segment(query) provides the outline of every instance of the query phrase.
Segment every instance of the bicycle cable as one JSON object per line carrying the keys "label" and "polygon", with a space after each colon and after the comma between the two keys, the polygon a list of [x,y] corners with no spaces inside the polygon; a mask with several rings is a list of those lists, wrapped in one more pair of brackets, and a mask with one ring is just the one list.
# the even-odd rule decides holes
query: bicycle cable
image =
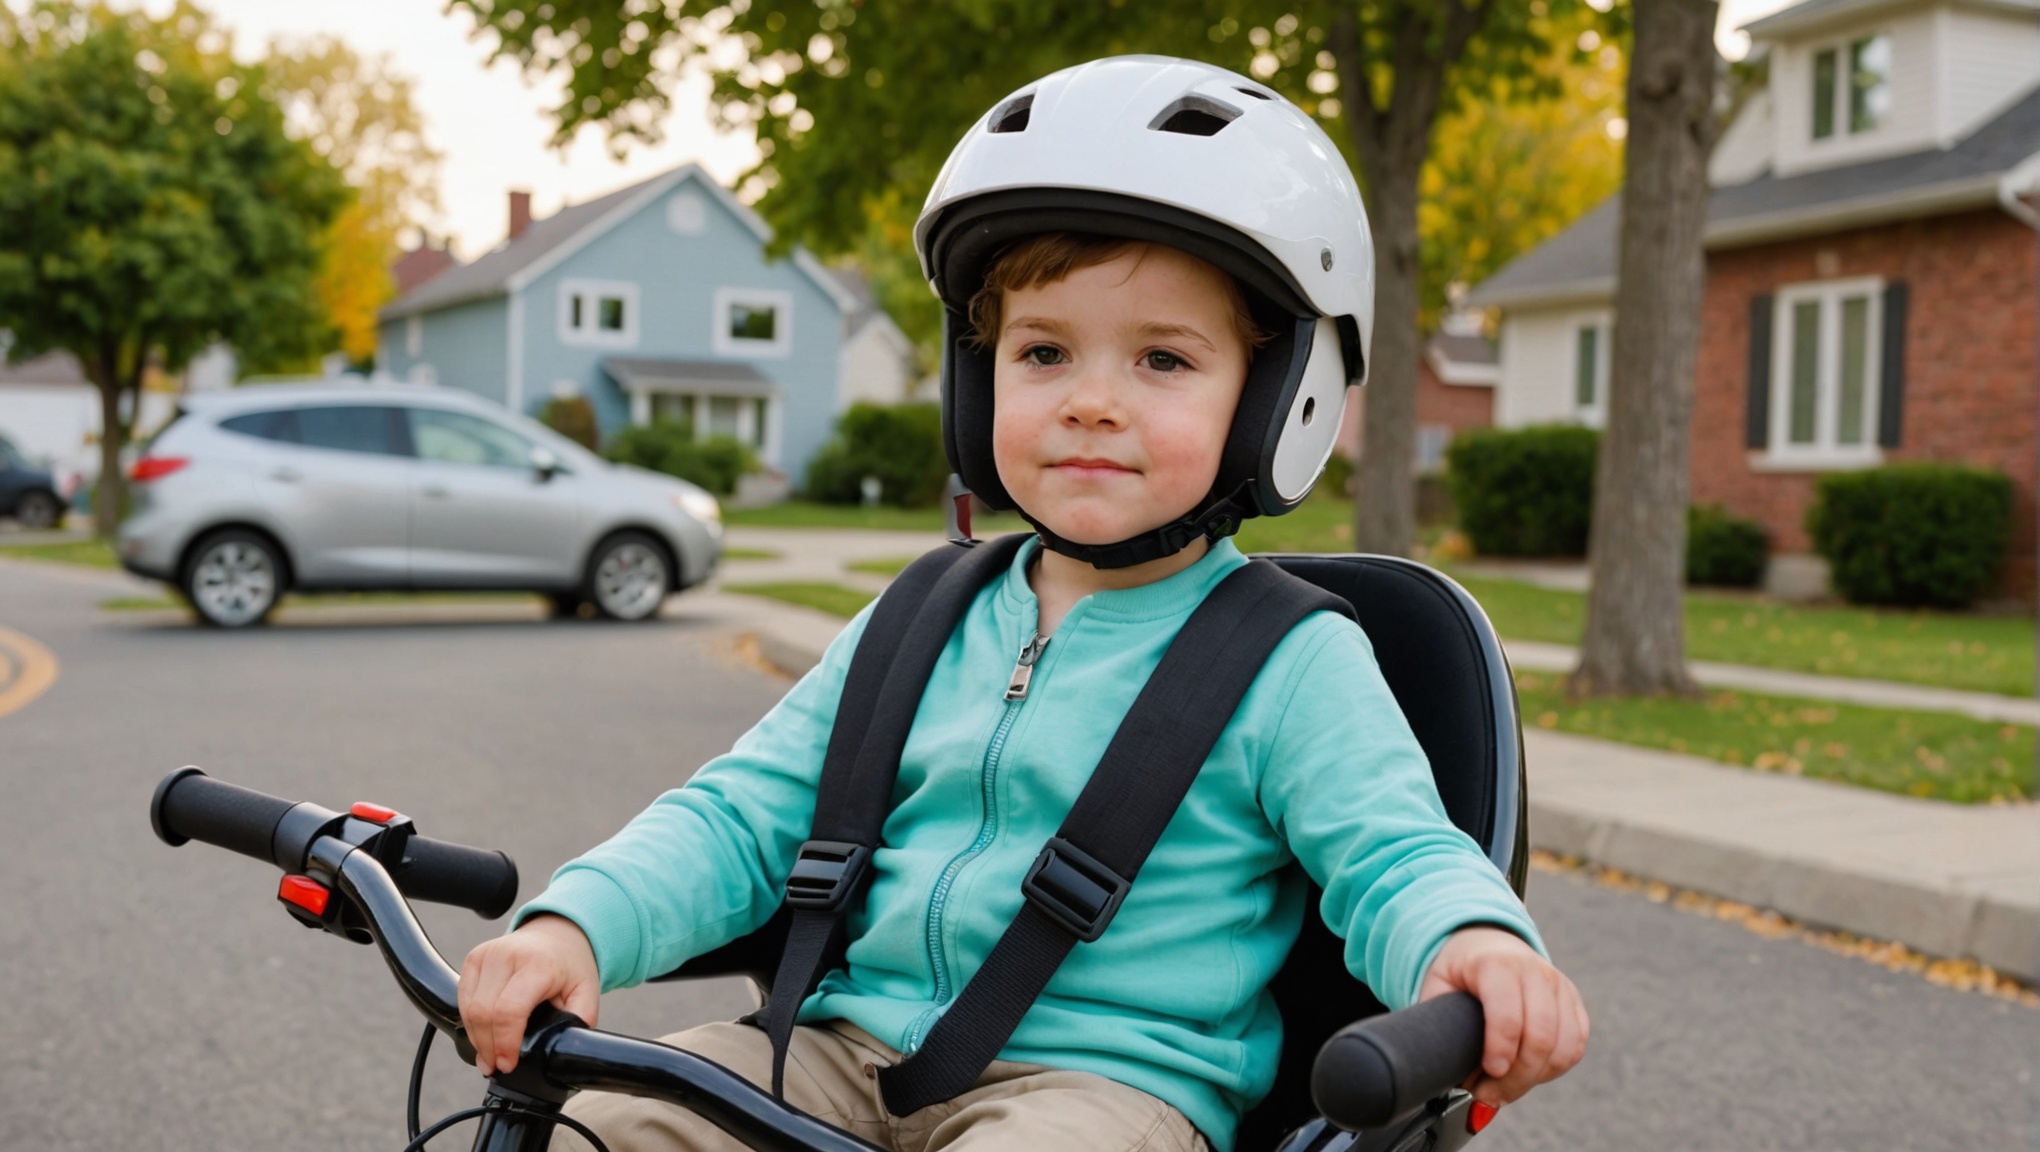
{"label": "bicycle cable", "polygon": [[494,1112],[503,1114],[524,1116],[548,1121],[569,1128],[589,1142],[595,1152],[610,1152],[605,1143],[585,1124],[562,1113],[546,1114],[516,1105],[493,1107],[484,1105],[461,1110],[442,1118],[409,1142],[401,1152],[421,1152],[431,1140],[456,1124]]}
{"label": "bicycle cable", "polygon": [[406,1124],[409,1141],[402,1152],[421,1152],[432,1139],[455,1124],[494,1111],[545,1119],[567,1127],[588,1141],[596,1152],[609,1152],[605,1143],[583,1123],[563,1114],[545,1114],[515,1105],[494,1109],[484,1106],[458,1111],[436,1122],[427,1130],[420,1132],[420,1103],[425,1068],[437,1030],[435,1025],[428,1023],[425,1027],[415,1055],[407,1093]]}
{"label": "bicycle cable", "polygon": [[406,1109],[406,1124],[407,1138],[416,1142],[420,1137],[420,1102],[425,1068],[437,1030],[436,1024],[426,1023],[414,1059],[409,1081]]}

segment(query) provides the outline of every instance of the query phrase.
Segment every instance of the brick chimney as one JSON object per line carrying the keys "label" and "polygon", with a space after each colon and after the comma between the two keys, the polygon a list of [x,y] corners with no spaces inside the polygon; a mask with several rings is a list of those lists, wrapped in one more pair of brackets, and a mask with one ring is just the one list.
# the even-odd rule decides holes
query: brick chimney
{"label": "brick chimney", "polygon": [[509,221],[508,238],[513,241],[521,237],[528,229],[532,222],[531,199],[532,194],[528,191],[512,190],[508,194]]}

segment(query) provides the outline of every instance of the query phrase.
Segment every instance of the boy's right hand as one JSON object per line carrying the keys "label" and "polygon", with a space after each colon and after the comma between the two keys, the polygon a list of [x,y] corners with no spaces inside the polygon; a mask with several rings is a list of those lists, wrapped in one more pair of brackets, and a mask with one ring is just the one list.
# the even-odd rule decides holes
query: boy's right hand
{"label": "boy's right hand", "polygon": [[592,1027],[596,1022],[601,981],[591,944],[574,922],[555,915],[538,915],[506,936],[483,942],[467,954],[459,981],[458,1005],[469,1039],[477,1052],[476,1067],[485,1075],[514,1069],[523,1036],[530,1014],[545,1001],[577,1016]]}

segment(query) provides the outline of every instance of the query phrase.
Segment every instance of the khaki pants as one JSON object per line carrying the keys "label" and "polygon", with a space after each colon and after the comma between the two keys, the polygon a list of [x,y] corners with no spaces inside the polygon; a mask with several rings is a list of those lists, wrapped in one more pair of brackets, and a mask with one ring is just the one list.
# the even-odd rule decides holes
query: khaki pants
{"label": "khaki pants", "polygon": [[[783,1077],[788,1104],[892,1152],[1035,1152],[1208,1152],[1208,1146],[1183,1114],[1155,1097],[1102,1076],[1007,1061],[995,1062],[967,1093],[904,1117],[889,1116],[882,1103],[875,1070],[897,1062],[899,1054],[853,1025],[835,1022],[795,1028]],[[583,1092],[569,1102],[566,1112],[589,1126],[616,1152],[742,1152],[745,1146],[687,1110],[646,1099],[601,1092]],[[745,1024],[715,1023],[663,1038],[663,1042],[708,1058],[758,1084],[770,1085],[771,1047],[765,1031]],[[552,1149],[591,1152],[587,1142],[563,1126],[555,1131]]]}

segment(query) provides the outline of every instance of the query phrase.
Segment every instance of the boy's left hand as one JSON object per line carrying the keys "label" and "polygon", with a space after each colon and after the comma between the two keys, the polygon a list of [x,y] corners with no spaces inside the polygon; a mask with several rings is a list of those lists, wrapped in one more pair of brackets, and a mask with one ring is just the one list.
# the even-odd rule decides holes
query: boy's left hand
{"label": "boy's left hand", "polygon": [[1476,1099],[1495,1108],[1514,1101],[1535,1086],[1564,1074],[1583,1058],[1589,1034],[1589,1018],[1575,985],[1519,937],[1499,928],[1475,926],[1456,931],[1438,953],[1420,988],[1420,1001],[1453,991],[1467,991],[1482,1003],[1486,1024],[1482,1068],[1469,1087]]}

